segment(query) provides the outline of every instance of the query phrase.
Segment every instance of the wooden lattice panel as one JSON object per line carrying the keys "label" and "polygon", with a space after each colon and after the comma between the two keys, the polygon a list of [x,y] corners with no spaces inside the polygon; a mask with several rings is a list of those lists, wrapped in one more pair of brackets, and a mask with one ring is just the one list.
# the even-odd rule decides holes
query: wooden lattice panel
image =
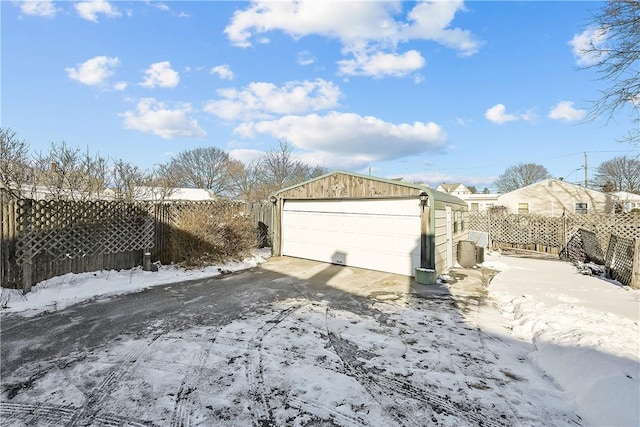
{"label": "wooden lattice panel", "polygon": [[628,239],[640,238],[640,214],[636,213],[612,214],[601,214],[595,213],[585,215],[575,214],[567,215],[566,220],[566,232],[568,237],[572,236],[579,229],[583,229],[594,232],[602,248],[608,248],[609,240],[611,234]]}
{"label": "wooden lattice panel", "polygon": [[552,247],[560,247],[562,244],[563,226],[561,218],[552,218],[535,215],[512,215],[492,216],[489,231],[491,239],[496,242],[506,242],[512,244],[529,244],[542,245]]}
{"label": "wooden lattice panel", "polygon": [[611,235],[605,263],[609,277],[627,286],[632,286],[634,257],[640,257],[640,254],[634,253],[636,246],[634,240],[621,237],[615,235]]}
{"label": "wooden lattice panel", "polygon": [[143,203],[133,203],[106,201],[87,201],[83,202],[65,201],[39,201],[23,199],[18,202],[17,228],[20,233],[16,243],[17,264],[21,265],[31,260],[40,254],[47,254],[54,260],[68,258],[74,258],[102,254],[120,253],[151,248],[154,243],[154,220],[149,214],[149,206]]}

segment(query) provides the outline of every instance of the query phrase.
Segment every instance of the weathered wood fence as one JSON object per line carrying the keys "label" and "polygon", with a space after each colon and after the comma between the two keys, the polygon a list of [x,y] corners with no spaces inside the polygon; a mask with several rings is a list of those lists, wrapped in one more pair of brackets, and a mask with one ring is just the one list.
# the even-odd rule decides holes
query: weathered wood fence
{"label": "weathered wood fence", "polygon": [[151,252],[152,259],[167,263],[172,263],[170,237],[179,226],[176,222],[179,213],[189,209],[207,212],[214,217],[217,212],[232,210],[238,214],[249,216],[256,228],[256,246],[268,246],[271,227],[271,203],[249,203],[226,201],[196,202],[167,202],[163,203],[110,201],[39,201],[28,199],[15,199],[0,191],[0,280],[3,287],[22,288],[26,293],[34,283],[59,275],[109,269],[125,269],[141,265],[145,251]]}
{"label": "weathered wood fence", "polygon": [[488,233],[491,246],[498,249],[514,248],[560,255],[572,249],[572,245],[580,244],[587,252],[591,260],[605,265],[611,277],[628,286],[640,288],[640,213],[635,212],[618,214],[571,214],[560,217],[549,217],[533,214],[512,214],[484,212],[469,212],[470,230]]}

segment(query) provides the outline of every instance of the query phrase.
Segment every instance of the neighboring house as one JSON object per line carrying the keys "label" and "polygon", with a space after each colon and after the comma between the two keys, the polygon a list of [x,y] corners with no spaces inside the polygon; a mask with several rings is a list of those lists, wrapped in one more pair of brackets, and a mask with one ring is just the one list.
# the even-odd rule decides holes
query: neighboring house
{"label": "neighboring house", "polygon": [[[108,189],[104,189],[103,191],[91,193],[90,196],[80,191],[67,189],[57,189],[42,185],[23,184],[19,193],[21,198],[39,200],[54,200],[58,199],[69,200],[83,200],[87,199],[98,200],[108,200],[112,199],[112,192]],[[16,194],[16,186],[12,186],[12,193]]]}
{"label": "neighboring house", "polygon": [[640,194],[637,194],[624,191],[610,193],[616,197],[616,200],[622,207],[623,212],[630,212],[634,209],[640,209]]}
{"label": "neighboring house", "polygon": [[[171,188],[140,186],[135,188],[134,193],[134,199],[142,201],[203,201],[214,200],[217,198],[213,191],[208,189],[184,188]],[[114,198],[117,198],[115,191],[114,193]]]}
{"label": "neighboring house", "polygon": [[443,183],[436,188],[437,191],[447,192],[446,193],[454,195],[467,202],[470,211],[483,212],[495,205],[499,194],[485,194],[473,193],[464,185],[460,183],[449,184]]}
{"label": "neighboring house", "polygon": [[477,193],[473,194],[469,194],[457,196],[467,202],[470,212],[484,212],[488,209],[496,205],[499,195],[500,194],[486,194]]}
{"label": "neighboring house", "polygon": [[582,214],[599,212],[600,213],[609,213],[614,212],[616,198],[612,195],[573,184],[561,180],[550,178],[501,195],[497,199],[496,206],[504,206],[509,213],[518,213],[522,214],[533,213],[549,216],[560,216],[564,213],[571,213]]}
{"label": "neighboring house", "polygon": [[441,183],[436,189],[436,190],[460,197],[461,196],[471,194],[471,191],[464,185],[460,183],[455,183],[451,184]]}

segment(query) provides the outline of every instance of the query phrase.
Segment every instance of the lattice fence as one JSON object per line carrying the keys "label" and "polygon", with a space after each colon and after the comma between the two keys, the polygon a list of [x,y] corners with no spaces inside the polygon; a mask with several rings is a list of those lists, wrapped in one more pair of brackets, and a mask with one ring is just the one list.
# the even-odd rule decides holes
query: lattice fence
{"label": "lattice fence", "polygon": [[255,241],[258,245],[268,243],[271,224],[272,203],[252,204],[222,200],[202,202],[182,202],[164,203],[109,201],[40,201],[9,198],[0,191],[0,240],[2,264],[0,274],[3,287],[22,287],[27,292],[33,283],[70,272],[76,273],[104,269],[123,269],[141,265],[144,252],[151,249],[153,259],[168,263],[177,261],[172,256],[171,238],[177,235],[191,235],[196,241],[201,233],[188,224],[180,224],[188,212],[196,212],[214,219],[230,214],[232,219],[242,217],[242,224],[255,224]]}
{"label": "lattice fence", "polygon": [[618,281],[625,285],[640,289],[640,239],[632,239],[611,235],[606,257],[605,264],[607,271],[607,275],[613,279]]}
{"label": "lattice fence", "polygon": [[[154,221],[149,212],[149,205],[142,203],[129,203],[118,201],[55,201],[20,199],[16,201],[16,229],[17,233],[15,259],[16,264],[22,267],[23,290],[28,291],[32,283],[49,277],[62,266],[67,265],[67,272],[91,271],[105,266],[105,258],[109,268],[114,262],[122,268],[131,267],[140,263],[143,251],[150,249],[154,243]],[[121,256],[116,260],[103,255],[128,254],[128,258]]]}
{"label": "lattice fence", "polygon": [[634,287],[640,287],[640,219],[640,213],[608,214],[572,214],[559,217],[548,217],[532,214],[521,215],[500,213],[494,214],[487,212],[469,212],[470,230],[488,233],[493,247],[500,248],[516,248],[556,254],[568,259],[583,261],[587,260],[606,265],[612,277],[626,285]]}
{"label": "lattice fence", "polygon": [[54,260],[149,249],[153,246],[154,222],[149,214],[148,207],[143,205],[112,201],[73,202],[69,201],[39,201],[21,198],[18,202],[18,216],[17,227],[20,234],[17,240],[17,264],[21,265],[29,262],[42,253],[46,253]]}
{"label": "lattice fence", "polygon": [[561,252],[560,257],[573,262],[594,262],[601,265],[605,265],[605,256],[595,233],[580,228],[569,240]]}

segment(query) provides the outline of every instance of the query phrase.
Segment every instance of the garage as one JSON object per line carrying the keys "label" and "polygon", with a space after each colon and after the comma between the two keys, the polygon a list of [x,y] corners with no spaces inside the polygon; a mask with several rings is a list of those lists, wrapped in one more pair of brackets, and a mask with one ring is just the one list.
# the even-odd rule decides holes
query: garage
{"label": "garage", "polygon": [[338,264],[383,271],[411,276],[420,261],[420,204],[415,198],[372,200],[286,200],[283,205],[282,218],[282,255],[291,256]]}
{"label": "garage", "polygon": [[467,233],[465,227],[466,203],[454,196],[436,191],[425,186],[346,172],[334,172],[303,183],[283,189],[271,196],[271,201],[275,204],[272,240],[274,255],[296,257],[342,265],[375,270],[414,277],[418,268],[434,269],[440,274],[453,266],[457,241],[466,239]]}

